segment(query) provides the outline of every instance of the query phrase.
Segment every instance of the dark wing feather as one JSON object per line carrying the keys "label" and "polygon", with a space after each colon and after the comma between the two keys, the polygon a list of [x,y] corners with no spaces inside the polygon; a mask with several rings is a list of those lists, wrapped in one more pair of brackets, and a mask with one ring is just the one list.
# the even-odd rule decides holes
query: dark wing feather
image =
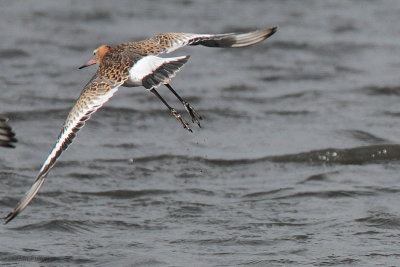
{"label": "dark wing feather", "polygon": [[111,85],[95,75],[90,82],[86,85],[76,103],[70,112],[66,120],[58,137],[57,141],[49,155],[43,164],[35,181],[31,188],[26,193],[16,206],[13,211],[8,214],[5,218],[5,223],[7,223],[19,214],[31,201],[37,193],[44,182],[47,175],[50,170],[55,164],[57,160],[63,151],[66,150],[76,136],[77,132],[85,125],[85,123],[91,116],[96,111],[113,96],[123,82],[117,84]]}
{"label": "dark wing feather", "polygon": [[[185,57],[180,57],[163,59],[164,62],[158,66],[147,75],[142,78],[142,82],[143,86],[147,89],[156,88],[163,84],[169,83],[171,79],[175,77],[178,71],[180,71],[183,66],[188,60],[190,56],[183,56]],[[147,60],[144,57],[143,60]]]}
{"label": "dark wing feather", "polygon": [[242,47],[252,45],[260,42],[264,40],[272,35],[277,31],[277,27],[265,29],[246,33],[236,34],[238,33],[218,34],[204,34],[182,33],[166,33],[154,36],[149,40],[159,45],[164,48],[159,53],[168,53],[176,50],[182,47],[189,45],[201,45],[211,47]]}

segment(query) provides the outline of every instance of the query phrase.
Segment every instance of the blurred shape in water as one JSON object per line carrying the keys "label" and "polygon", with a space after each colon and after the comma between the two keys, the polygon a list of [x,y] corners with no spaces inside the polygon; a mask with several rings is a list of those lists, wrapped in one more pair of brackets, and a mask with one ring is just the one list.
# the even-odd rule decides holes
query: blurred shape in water
{"label": "blurred shape in water", "polygon": [[17,140],[15,137],[15,134],[12,129],[10,125],[8,123],[8,118],[2,115],[0,115],[0,146],[4,147],[13,148],[15,147],[14,143],[18,141]]}

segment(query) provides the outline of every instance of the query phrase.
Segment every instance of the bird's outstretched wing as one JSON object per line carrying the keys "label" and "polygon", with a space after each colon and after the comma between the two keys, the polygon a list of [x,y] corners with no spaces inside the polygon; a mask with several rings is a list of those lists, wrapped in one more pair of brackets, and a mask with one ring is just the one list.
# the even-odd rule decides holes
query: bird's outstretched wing
{"label": "bird's outstretched wing", "polygon": [[17,140],[13,131],[12,130],[12,129],[8,123],[8,119],[2,115],[0,115],[0,146],[4,147],[8,147],[13,148],[15,147],[13,143],[17,142]]}
{"label": "bird's outstretched wing", "polygon": [[96,74],[84,88],[81,94],[69,114],[58,137],[57,141],[49,155],[43,164],[35,181],[31,188],[26,193],[16,206],[13,211],[8,214],[5,218],[5,223],[7,223],[17,216],[31,201],[37,193],[43,184],[48,173],[55,164],[57,160],[63,151],[66,150],[76,136],[78,131],[83,127],[85,123],[91,116],[95,112],[105,103],[109,100],[122,84],[123,82],[115,84],[111,84],[99,77]]}
{"label": "bird's outstretched wing", "polygon": [[176,50],[182,47],[189,45],[201,45],[211,47],[242,47],[252,45],[260,42],[264,40],[272,35],[277,31],[277,27],[270,28],[246,33],[209,34],[178,33],[167,33],[156,35],[148,40],[160,45],[163,49],[158,53],[168,53]]}
{"label": "bird's outstretched wing", "polygon": [[149,39],[137,42],[133,42],[125,43],[113,48],[113,49],[128,50],[143,56],[148,55],[158,55],[164,53],[169,53],[185,46],[190,45],[201,45],[211,47],[242,47],[252,45],[260,42],[271,36],[277,31],[277,27],[276,27],[245,33],[209,34],[181,33],[165,33],[154,36]]}

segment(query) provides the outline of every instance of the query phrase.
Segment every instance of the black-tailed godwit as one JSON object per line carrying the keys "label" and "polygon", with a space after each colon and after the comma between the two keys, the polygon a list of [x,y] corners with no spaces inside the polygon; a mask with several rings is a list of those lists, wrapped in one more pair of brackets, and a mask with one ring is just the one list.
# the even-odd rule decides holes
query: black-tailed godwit
{"label": "black-tailed godwit", "polygon": [[135,86],[143,86],[158,97],[167,107],[175,118],[179,120],[183,127],[190,131],[191,129],[183,117],[162,98],[156,89],[163,84],[175,95],[184,106],[191,118],[192,122],[196,122],[200,126],[199,121],[201,117],[190,104],[183,100],[169,84],[170,81],[188,60],[190,56],[163,58],[158,56],[163,53],[168,53],[185,46],[201,45],[211,47],[244,47],[261,42],[276,32],[277,27],[260,30],[247,33],[209,34],[175,33],[166,33],[157,35],[147,40],[121,44],[113,47],[103,45],[94,50],[94,58],[79,69],[95,64],[99,65],[95,74],[86,85],[69,113],[60,133],[56,143],[42,166],[34,183],[19,202],[12,212],[5,217],[5,224],[17,216],[32,200],[43,184],[48,173],[64,150],[71,144],[77,133],[91,116],[95,112],[115,94],[120,86],[130,87]]}

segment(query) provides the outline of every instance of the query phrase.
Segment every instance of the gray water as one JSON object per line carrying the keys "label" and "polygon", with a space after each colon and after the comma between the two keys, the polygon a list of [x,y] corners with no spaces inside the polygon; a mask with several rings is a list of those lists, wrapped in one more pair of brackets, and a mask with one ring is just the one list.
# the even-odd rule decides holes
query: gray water
{"label": "gray water", "polygon": [[[297,0],[255,1],[194,1],[186,0],[164,1],[31,1],[5,0],[0,2],[0,77],[1,87],[0,112],[8,116],[19,141],[15,149],[0,149],[0,213],[6,216],[30,186],[54,143],[69,110],[85,84],[95,71],[95,67],[76,70],[91,58],[93,49],[102,44],[116,45],[123,42],[145,39],[157,33],[171,32],[219,33],[251,30],[279,25],[279,31],[269,39],[255,46],[239,49],[183,48],[172,55],[191,55],[190,60],[171,84],[204,117],[201,129],[194,125],[192,134],[183,129],[157,98],[143,88],[122,88],[88,123],[68,150],[63,154],[36,198],[24,212],[9,224],[0,227],[0,262],[2,266],[54,266],[67,265],[90,266],[301,266],[318,265],[396,266],[400,258],[400,163],[400,107],[400,34],[398,1],[301,1]],[[186,115],[180,104],[166,88],[159,89],[170,104]]]}

